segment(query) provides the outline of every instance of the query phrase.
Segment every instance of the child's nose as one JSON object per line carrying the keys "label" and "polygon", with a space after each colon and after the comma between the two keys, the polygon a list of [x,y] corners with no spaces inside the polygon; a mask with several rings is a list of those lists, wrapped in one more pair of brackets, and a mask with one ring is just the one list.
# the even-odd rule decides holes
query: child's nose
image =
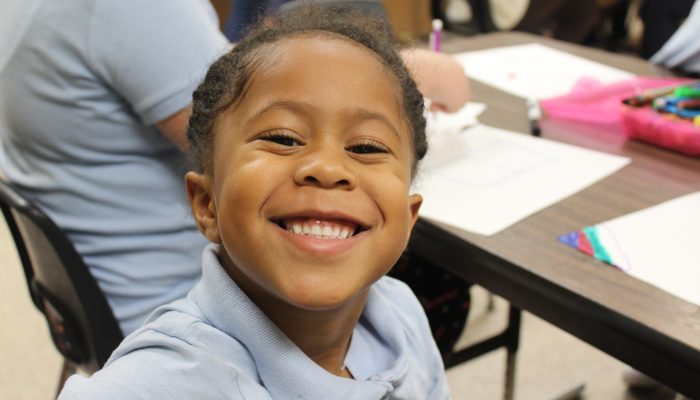
{"label": "child's nose", "polygon": [[337,151],[330,149],[310,152],[301,159],[294,177],[296,183],[300,185],[312,185],[324,188],[336,188],[351,189],[355,187],[356,181],[354,174],[349,165],[343,149]]}

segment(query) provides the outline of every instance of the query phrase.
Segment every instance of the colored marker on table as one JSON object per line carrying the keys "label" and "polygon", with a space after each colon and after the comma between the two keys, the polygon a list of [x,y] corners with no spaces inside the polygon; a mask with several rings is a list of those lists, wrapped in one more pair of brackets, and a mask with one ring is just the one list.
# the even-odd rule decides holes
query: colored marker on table
{"label": "colored marker on table", "polygon": [[441,51],[442,35],[443,24],[442,20],[438,19],[432,19],[432,31],[429,36],[429,41],[431,51],[439,52]]}

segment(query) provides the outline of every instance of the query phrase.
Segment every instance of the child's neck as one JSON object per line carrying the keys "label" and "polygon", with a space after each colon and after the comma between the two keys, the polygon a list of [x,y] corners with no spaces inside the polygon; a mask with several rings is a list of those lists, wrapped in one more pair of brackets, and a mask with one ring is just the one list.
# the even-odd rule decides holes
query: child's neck
{"label": "child's neck", "polygon": [[332,310],[314,311],[300,309],[278,300],[258,305],[267,316],[311,359],[327,371],[338,376],[351,377],[344,363],[354,328],[358,321],[364,307],[367,295],[366,290],[346,304]]}
{"label": "child's neck", "polygon": [[284,301],[270,293],[259,289],[251,279],[240,272],[227,257],[222,257],[221,262],[228,274],[262,311],[289,338],[310,358],[320,366],[332,374],[345,377],[351,377],[349,372],[345,367],[344,362],[349,346],[352,333],[362,313],[369,291],[368,289],[363,290],[340,306],[325,310],[310,310],[298,307]]}

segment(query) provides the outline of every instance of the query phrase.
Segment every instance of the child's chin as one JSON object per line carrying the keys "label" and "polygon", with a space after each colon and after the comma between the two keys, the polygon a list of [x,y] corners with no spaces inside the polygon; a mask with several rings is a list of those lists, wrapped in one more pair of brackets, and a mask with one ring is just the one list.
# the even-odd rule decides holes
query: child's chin
{"label": "child's chin", "polygon": [[346,295],[339,295],[336,291],[336,293],[325,295],[317,293],[315,295],[307,297],[295,296],[286,300],[299,308],[310,311],[329,311],[340,308],[353,302],[354,301],[358,300],[358,296],[350,294]]}

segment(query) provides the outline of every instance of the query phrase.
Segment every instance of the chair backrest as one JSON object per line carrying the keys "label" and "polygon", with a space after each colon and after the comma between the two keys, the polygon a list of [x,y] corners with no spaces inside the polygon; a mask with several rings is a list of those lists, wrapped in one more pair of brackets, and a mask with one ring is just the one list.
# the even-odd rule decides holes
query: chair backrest
{"label": "chair backrest", "polygon": [[0,206],[17,249],[26,277],[30,294],[35,305],[45,315],[56,349],[77,368],[89,373],[99,370],[123,338],[120,328],[105,297],[81,256],[77,252],[64,232],[45,214],[24,197],[9,183],[0,181]]}

